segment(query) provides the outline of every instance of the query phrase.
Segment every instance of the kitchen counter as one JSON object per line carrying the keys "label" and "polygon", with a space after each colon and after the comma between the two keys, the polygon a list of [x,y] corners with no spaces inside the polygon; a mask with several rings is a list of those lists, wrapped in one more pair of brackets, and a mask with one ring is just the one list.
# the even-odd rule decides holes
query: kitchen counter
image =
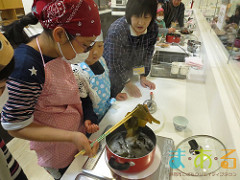
{"label": "kitchen counter", "polygon": [[[208,116],[208,110],[206,102],[206,96],[203,84],[199,84],[188,82],[185,80],[170,79],[154,78],[148,78],[156,84],[156,90],[153,91],[154,95],[154,99],[157,103],[158,109],[153,115],[156,119],[159,119],[163,125],[160,129],[155,125],[154,129],[157,135],[168,137],[174,139],[175,145],[184,139],[190,136],[200,134],[206,134],[210,135],[212,134],[210,122]],[[130,97],[127,101],[118,102],[114,105],[113,105],[105,116],[100,124],[100,132],[109,124],[113,125],[119,121],[125,116],[127,112],[131,111],[137,104],[142,103],[147,99],[149,99],[149,95],[150,89],[140,88],[142,93],[142,98],[134,98]],[[78,156],[73,162],[68,169],[62,178],[64,180],[74,179],[81,170],[81,168],[87,157]],[[185,131],[181,132],[176,131],[173,125],[172,121],[173,117],[179,115],[184,116],[188,118],[189,122],[188,128]],[[92,138],[98,137],[99,136],[96,132]],[[191,91],[187,88],[191,85]],[[103,170],[102,169],[102,173],[107,176]],[[109,169],[106,169],[106,172],[109,173]],[[140,87],[139,83],[136,84]]]}

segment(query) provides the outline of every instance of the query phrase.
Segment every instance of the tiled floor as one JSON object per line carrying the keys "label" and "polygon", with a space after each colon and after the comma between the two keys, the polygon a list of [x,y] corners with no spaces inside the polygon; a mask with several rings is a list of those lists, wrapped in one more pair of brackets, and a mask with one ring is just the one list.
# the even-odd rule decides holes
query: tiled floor
{"label": "tiled floor", "polygon": [[15,138],[14,139],[10,141],[7,145],[10,151],[14,157],[19,163],[27,176],[29,180],[53,180],[53,178],[41,167],[37,164],[37,157],[35,151],[31,151],[29,146],[29,141],[21,139]]}

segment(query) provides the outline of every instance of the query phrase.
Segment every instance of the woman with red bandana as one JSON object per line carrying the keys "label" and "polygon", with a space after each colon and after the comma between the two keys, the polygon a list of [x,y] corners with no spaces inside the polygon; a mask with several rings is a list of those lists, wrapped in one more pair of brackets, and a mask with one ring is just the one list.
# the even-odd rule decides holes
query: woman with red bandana
{"label": "woman with red bandana", "polygon": [[97,6],[93,0],[35,0],[32,9],[35,16],[40,22],[44,29],[42,33],[30,42],[19,46],[15,51],[14,57],[16,62],[14,72],[11,74],[7,83],[9,98],[3,109],[1,120],[2,125],[12,136],[25,139],[30,140],[30,148],[36,151],[38,158],[38,164],[46,169],[56,179],[60,179],[62,175],[74,158],[74,155],[80,150],[85,149],[88,156],[93,156],[99,147],[96,142],[91,150],[89,141],[85,135],[86,128],[83,121],[82,103],[79,96],[78,87],[71,68],[71,64],[83,62],[88,56],[89,50],[93,47],[95,39],[100,34],[101,30],[100,19]]}

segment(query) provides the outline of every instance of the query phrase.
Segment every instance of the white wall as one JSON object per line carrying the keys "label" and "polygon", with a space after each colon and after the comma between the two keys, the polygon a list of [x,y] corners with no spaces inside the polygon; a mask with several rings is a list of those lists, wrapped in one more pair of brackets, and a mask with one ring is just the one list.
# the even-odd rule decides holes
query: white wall
{"label": "white wall", "polygon": [[22,0],[23,5],[25,13],[26,14],[30,12],[31,12],[31,8],[33,3],[33,0]]}
{"label": "white wall", "polygon": [[[208,103],[208,110],[209,116],[211,123],[212,131],[214,136],[222,141],[228,149],[236,149],[235,153],[231,155],[231,158],[237,158],[237,168],[234,170],[228,170],[231,171],[237,171],[238,176],[234,177],[225,177],[227,180],[228,178],[235,179],[240,179],[239,168],[240,146],[239,147],[240,131],[239,120],[234,111],[234,104],[231,98],[231,93],[228,89],[228,82],[225,80],[228,75],[224,73],[225,68],[229,68],[227,64],[227,57],[224,53],[222,49],[224,48],[215,33],[211,30],[210,25],[206,22],[204,17],[200,14],[197,14],[198,23],[200,29],[201,37],[203,37],[203,55],[205,61],[206,71],[207,76],[205,87],[206,85],[206,91]],[[229,164],[233,163],[231,160]]]}

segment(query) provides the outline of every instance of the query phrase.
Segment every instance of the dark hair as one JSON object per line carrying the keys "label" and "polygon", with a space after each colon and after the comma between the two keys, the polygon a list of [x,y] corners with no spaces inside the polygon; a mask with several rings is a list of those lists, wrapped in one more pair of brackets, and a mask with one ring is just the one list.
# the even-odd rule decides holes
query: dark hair
{"label": "dark hair", "polygon": [[31,13],[28,13],[28,14],[22,17],[21,19],[17,20],[10,24],[6,26],[3,26],[2,29],[4,32],[5,37],[7,38],[11,45],[15,48],[22,43],[27,43],[31,40],[30,39],[24,31],[23,29],[28,25],[33,25],[38,23],[38,19]]}
{"label": "dark hair", "polygon": [[[7,38],[11,45],[15,48],[21,44],[23,43],[25,44],[31,41],[32,37],[33,38],[37,36],[29,37],[27,35],[23,30],[26,26],[30,25],[34,25],[38,23],[38,19],[31,13],[29,13],[23,17],[19,20],[17,20],[10,24],[6,26],[3,26],[2,29],[4,32],[5,37]],[[52,29],[50,29],[42,28],[44,29],[44,33],[52,39],[53,39],[52,33]],[[73,40],[75,37],[71,35],[67,32],[68,36],[70,40]]]}
{"label": "dark hair", "polygon": [[140,16],[144,15],[149,14],[152,16],[152,20],[150,24],[151,25],[156,18],[157,6],[157,0],[128,0],[126,7],[125,16],[128,23],[131,24],[131,18],[133,15]]}
{"label": "dark hair", "polygon": [[[44,31],[43,32],[48,36],[51,41],[53,40],[52,31],[52,29],[43,28]],[[71,41],[77,36],[69,34],[66,30],[65,30],[69,39],[69,41]]]}
{"label": "dark hair", "polygon": [[1,70],[0,73],[0,81],[7,80],[9,76],[13,71],[15,66],[15,62],[14,57],[13,57],[7,66],[3,67],[5,68]]}

